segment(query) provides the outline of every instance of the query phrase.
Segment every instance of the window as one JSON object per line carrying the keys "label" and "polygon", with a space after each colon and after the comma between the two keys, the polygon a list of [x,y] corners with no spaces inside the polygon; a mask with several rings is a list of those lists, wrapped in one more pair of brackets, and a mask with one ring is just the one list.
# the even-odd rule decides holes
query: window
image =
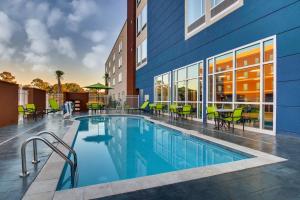
{"label": "window", "polygon": [[115,52],[113,55],[113,63],[115,60]]}
{"label": "window", "polygon": [[147,26],[147,6],[146,4],[142,11],[137,17],[136,21],[137,27],[137,35],[139,35],[142,30]]}
{"label": "window", "polygon": [[122,55],[119,59],[119,68],[122,67]]}
{"label": "window", "polygon": [[138,67],[143,64],[147,62],[147,39],[146,39],[138,46],[136,54],[137,60],[136,58],[137,62],[137,67]]}
{"label": "window", "polygon": [[113,67],[113,75],[115,72],[115,64]]}
{"label": "window", "polygon": [[123,45],[122,41],[120,41],[119,46],[119,54],[122,50]]}
{"label": "window", "polygon": [[244,0],[185,0],[185,38],[187,39],[191,37],[212,24],[223,18],[234,11],[243,6]]}
{"label": "window", "polygon": [[194,117],[201,119],[202,117],[202,88],[203,82],[202,84],[203,78],[203,62],[199,62],[185,67],[183,67],[173,71],[173,102],[182,105],[188,104],[192,106],[193,113]]}
{"label": "window", "polygon": [[113,87],[115,84],[115,78],[113,78],[112,83]]}
{"label": "window", "polygon": [[205,0],[187,0],[187,20],[188,30],[189,32],[196,28],[204,23],[205,23]]}
{"label": "window", "polygon": [[141,1],[142,0],[136,0],[136,6],[138,7]]}
{"label": "window", "polygon": [[161,103],[168,106],[170,102],[170,94],[171,90],[170,81],[170,77],[171,73],[170,72],[154,77],[154,102],[157,103]]}
{"label": "window", "polygon": [[122,73],[120,72],[118,76],[118,81],[119,83],[122,82]]}
{"label": "window", "polygon": [[274,131],[273,119],[275,115],[274,110],[274,71],[275,67],[274,58],[274,36],[270,39],[265,39],[246,46],[233,50],[219,56],[215,56],[208,59],[207,84],[207,105],[214,105],[219,108],[228,108],[233,109],[239,107],[243,108],[244,112],[245,118],[249,117],[252,119],[246,122],[245,126],[249,127],[256,128],[262,131]]}

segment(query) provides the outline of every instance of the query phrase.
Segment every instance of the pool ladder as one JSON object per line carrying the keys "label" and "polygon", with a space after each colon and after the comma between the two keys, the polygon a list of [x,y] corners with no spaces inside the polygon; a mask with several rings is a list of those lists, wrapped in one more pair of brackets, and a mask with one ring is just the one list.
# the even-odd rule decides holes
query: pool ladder
{"label": "pool ladder", "polygon": [[[22,168],[22,172],[20,173],[20,177],[26,177],[30,174],[27,170],[26,161],[26,147],[28,143],[33,142],[33,159],[32,163],[35,164],[39,163],[37,152],[37,141],[41,141],[49,147],[62,158],[70,165],[71,175],[71,181],[72,185],[74,185],[75,179],[75,175],[77,167],[77,155],[75,151],[67,144],[61,139],[51,131],[43,131],[41,132],[40,132],[35,136],[29,138],[22,144],[21,149]],[[70,159],[60,150],[46,139],[40,136],[42,136],[43,135],[49,135],[53,137],[57,142],[61,144],[66,148],[72,153],[74,158],[74,162]]]}

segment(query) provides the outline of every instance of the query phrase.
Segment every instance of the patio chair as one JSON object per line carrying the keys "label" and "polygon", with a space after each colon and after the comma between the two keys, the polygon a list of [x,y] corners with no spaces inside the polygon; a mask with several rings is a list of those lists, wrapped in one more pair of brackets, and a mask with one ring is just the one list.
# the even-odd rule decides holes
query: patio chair
{"label": "patio chair", "polygon": [[22,115],[24,119],[26,117],[27,117],[29,113],[27,112],[23,105],[19,105],[18,108],[18,113]]}
{"label": "patio chair", "polygon": [[228,127],[230,130],[230,124],[232,124],[233,128],[233,132],[234,130],[234,124],[240,122],[244,123],[243,120],[243,115],[242,117],[243,111],[243,109],[241,108],[237,108],[232,112],[231,116],[221,119],[226,123],[228,123]]}
{"label": "patio chair", "polygon": [[160,103],[156,105],[155,108],[156,114],[159,114],[160,115],[163,110],[163,104]]}
{"label": "patio chair", "polygon": [[172,117],[173,114],[176,115],[178,111],[177,108],[178,105],[176,104],[170,104],[169,109],[169,111]]}
{"label": "patio chair", "polygon": [[215,127],[217,127],[219,122],[220,117],[219,116],[219,112],[218,114],[217,110],[215,106],[208,106],[207,109],[207,114],[206,112],[207,118],[207,119],[212,120],[214,120],[215,124]]}
{"label": "patio chair", "polygon": [[36,110],[35,104],[26,104],[26,111],[29,113],[33,114],[37,111]]}
{"label": "patio chair", "polygon": [[156,105],[153,103],[149,103],[149,109],[152,114],[154,114],[155,109]]}
{"label": "patio chair", "polygon": [[183,116],[187,118],[188,114],[189,115],[191,116],[192,110],[192,106],[190,105],[185,105],[183,106],[181,111],[178,111],[178,114],[181,116]]}
{"label": "patio chair", "polygon": [[[50,107],[51,108],[49,112],[51,112],[55,113],[61,111],[61,110],[58,103],[57,104],[56,100],[52,99],[49,99],[49,103]],[[47,112],[48,114],[48,111]]]}

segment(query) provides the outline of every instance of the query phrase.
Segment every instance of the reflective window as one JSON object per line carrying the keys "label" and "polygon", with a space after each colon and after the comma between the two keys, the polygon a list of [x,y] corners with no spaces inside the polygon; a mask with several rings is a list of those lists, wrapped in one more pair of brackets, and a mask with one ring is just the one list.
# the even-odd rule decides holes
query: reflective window
{"label": "reflective window", "polygon": [[260,82],[260,68],[259,66],[257,67],[252,67],[236,71],[236,101],[239,102],[259,102],[260,100],[260,90],[259,86]]}
{"label": "reflective window", "polygon": [[[243,113],[246,127],[251,127],[268,130],[273,130],[273,118],[275,113],[273,112],[274,102],[274,47],[274,39],[266,39],[245,47],[240,48],[224,55],[214,57],[208,60],[207,83],[207,105],[214,105],[218,108],[227,108],[231,109],[238,108],[243,108]],[[235,61],[234,63],[232,55],[235,55]]]}
{"label": "reflective window", "polygon": [[259,43],[252,46],[242,49],[238,51],[237,50],[236,57],[236,64],[238,68],[241,67],[245,67],[251,65],[255,65],[260,63],[260,45]]}
{"label": "reflective window", "polygon": [[197,79],[191,79],[193,80],[188,80],[187,84],[188,94],[188,101],[197,101],[197,89],[198,85],[196,84],[198,84]]}
{"label": "reflective window", "polygon": [[219,72],[224,71],[231,70],[233,66],[233,55],[232,53],[228,53],[228,54],[223,55],[216,58],[215,62],[216,62],[215,68],[215,72]]}
{"label": "reflective window", "polygon": [[166,73],[155,77],[154,80],[155,91],[154,98],[154,102],[158,103],[169,102],[170,100],[170,73]]}
{"label": "reflective window", "polygon": [[186,91],[186,81],[180,81],[179,83],[178,81],[177,87],[178,101],[185,101]]}
{"label": "reflective window", "polygon": [[187,0],[187,7],[188,11],[187,16],[187,21],[189,26],[196,22],[199,19],[204,15],[205,11],[205,4],[204,6],[205,1],[203,0]]}

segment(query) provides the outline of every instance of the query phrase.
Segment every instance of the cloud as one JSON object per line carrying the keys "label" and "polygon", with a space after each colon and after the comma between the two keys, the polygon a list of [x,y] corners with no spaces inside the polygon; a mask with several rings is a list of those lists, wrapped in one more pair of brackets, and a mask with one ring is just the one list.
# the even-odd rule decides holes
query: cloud
{"label": "cloud", "polygon": [[11,60],[13,55],[14,55],[16,50],[15,49],[0,43],[0,58],[1,60],[5,60],[9,61]]}
{"label": "cloud", "polygon": [[9,43],[12,37],[13,33],[15,29],[13,24],[14,24],[12,20],[6,15],[6,13],[0,11],[0,42],[5,43]]}
{"label": "cloud", "polygon": [[8,45],[10,44],[10,43],[15,30],[14,21],[9,18],[6,14],[6,13],[0,11],[0,59],[3,60],[11,60],[12,56],[14,55],[16,50]]}
{"label": "cloud", "polygon": [[55,71],[54,68],[51,67],[47,65],[38,64],[34,64],[32,67],[32,71],[37,72],[46,72],[53,73]]}
{"label": "cloud", "polygon": [[40,21],[36,19],[28,19],[25,26],[25,30],[27,34],[28,40],[30,44],[30,50],[37,54],[45,54],[49,52],[52,48],[52,42],[48,33],[46,26]]}
{"label": "cloud", "polygon": [[76,56],[76,54],[74,50],[73,43],[71,39],[67,37],[62,37],[64,38],[59,38],[58,40],[54,41],[54,44],[60,54],[65,55],[71,58],[75,58]]}
{"label": "cloud", "polygon": [[83,37],[84,37],[96,43],[103,41],[106,37],[107,33],[106,35],[106,32],[98,30],[94,31],[86,31],[83,33]]}
{"label": "cloud", "polygon": [[47,25],[48,27],[52,27],[56,25],[60,21],[63,16],[62,12],[59,9],[55,8],[53,9],[52,9],[48,17],[47,21]]}
{"label": "cloud", "polygon": [[79,23],[90,16],[94,15],[97,11],[97,5],[94,0],[73,0],[71,3],[73,12],[68,15],[69,27],[71,30],[76,31],[78,28]]}
{"label": "cloud", "polygon": [[101,45],[93,46],[91,52],[87,53],[84,57],[82,61],[85,67],[92,69],[92,68],[101,67],[103,65],[104,65],[103,55],[105,52],[105,46],[100,44]]}

